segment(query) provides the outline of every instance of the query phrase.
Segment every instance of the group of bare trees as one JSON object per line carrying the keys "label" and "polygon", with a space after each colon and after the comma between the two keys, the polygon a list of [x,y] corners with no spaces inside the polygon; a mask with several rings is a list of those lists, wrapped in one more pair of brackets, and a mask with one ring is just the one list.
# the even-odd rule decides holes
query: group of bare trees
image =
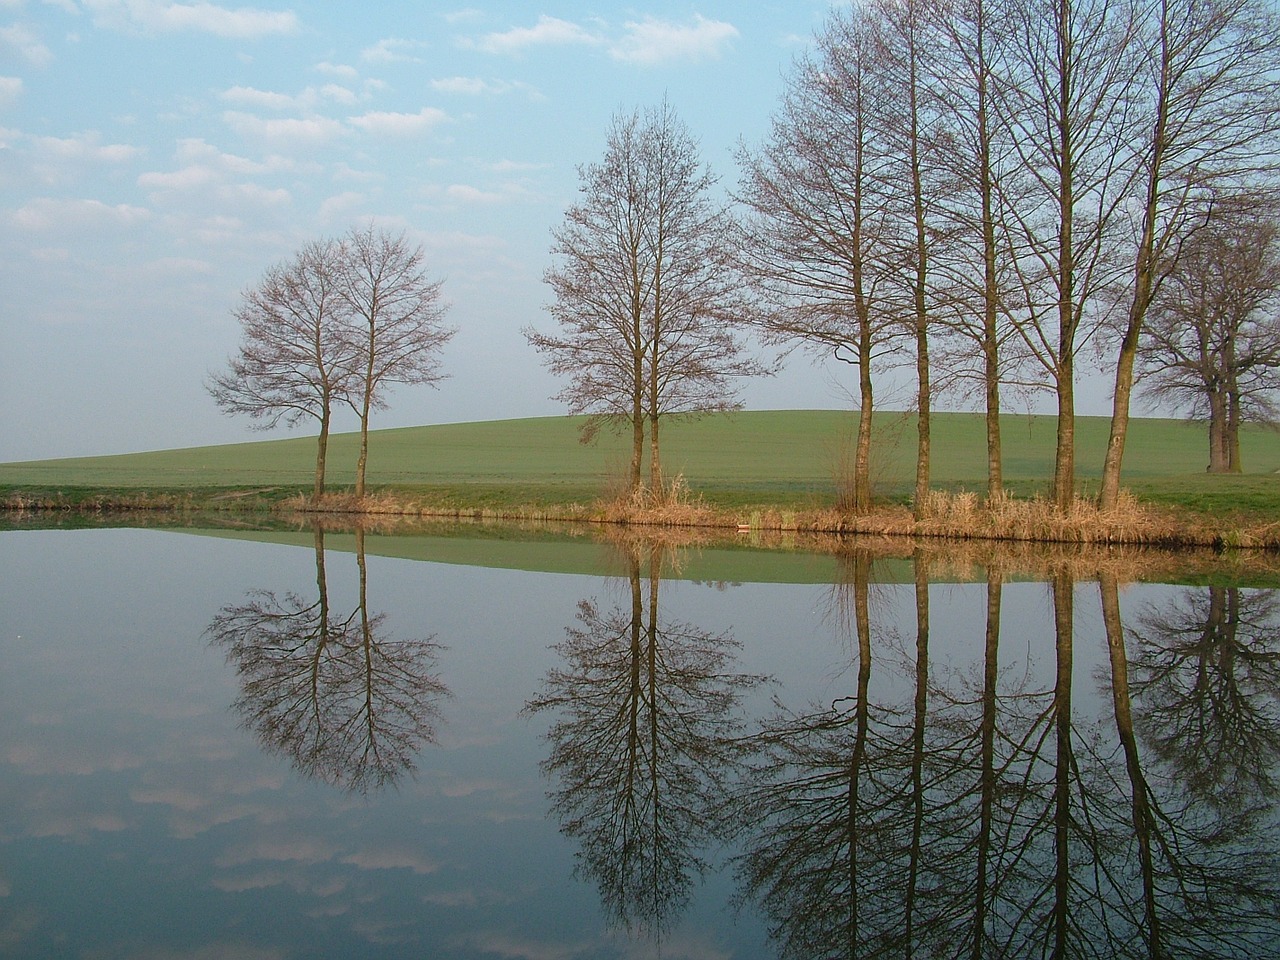
{"label": "group of bare trees", "polygon": [[[930,484],[930,416],[939,388],[956,385],[986,408],[989,498],[1002,494],[1001,388],[1048,389],[1057,399],[1054,504],[1066,511],[1075,497],[1075,392],[1081,355],[1095,349],[1114,376],[1113,411],[1098,504],[1116,506],[1136,373],[1147,376],[1152,395],[1209,416],[1212,470],[1238,469],[1240,420],[1271,415],[1280,376],[1280,250],[1276,241],[1280,118],[1280,16],[1263,0],[871,0],[835,10],[792,75],[764,143],[740,150],[739,212],[720,200],[693,136],[668,103],[614,117],[601,161],[580,167],[580,196],[553,234],[549,311],[559,329],[523,331],[552,372],[568,380],[559,396],[574,414],[589,414],[584,439],[606,422],[631,429],[628,490],[641,491],[647,438],[651,491],[662,496],[660,425],[674,416],[736,409],[738,379],[772,370],[749,353],[738,331],[752,329],[774,344],[806,347],[856,366],[860,412],[849,501],[855,513],[869,509],[875,383],[887,369],[913,368],[918,429],[915,504],[921,510]],[[241,351],[209,387],[222,408],[273,423],[315,417],[320,427],[314,496],[321,496],[331,406],[345,402],[359,417],[362,437],[355,494],[363,496],[369,417],[391,383],[435,383],[439,349],[449,338],[439,286],[424,274],[421,249],[368,227],[306,246],[244,295]]]}
{"label": "group of bare trees", "polygon": [[289,259],[270,268],[257,285],[245,292],[237,313],[243,338],[226,371],[211,376],[207,387],[220,407],[228,413],[246,414],[268,429],[283,420],[291,425],[310,417],[318,421],[319,431],[313,497],[318,500],[324,493],[328,434],[334,404],[347,404],[359,418],[361,439],[356,470],[356,496],[364,496],[370,412],[386,404],[386,392],[392,384],[433,384],[442,378],[438,353],[455,332],[443,324],[445,310],[440,283],[427,276],[422,247],[412,247],[403,235],[394,236],[369,225],[352,229],[340,239],[324,239],[307,244]]}
{"label": "group of bare trees", "polygon": [[[860,414],[851,502],[857,512],[868,506],[875,377],[892,366],[914,366],[918,423],[916,502],[921,505],[930,483],[930,415],[938,382],[967,384],[987,409],[989,495],[1001,493],[1000,388],[1009,384],[1052,390],[1059,411],[1053,499],[1064,510],[1074,498],[1075,391],[1081,354],[1096,347],[1115,376],[1113,416],[1100,496],[1103,509],[1116,504],[1136,370],[1146,371],[1159,391],[1180,361],[1161,360],[1161,327],[1185,327],[1177,295],[1201,247],[1241,228],[1241,212],[1258,209],[1272,192],[1280,124],[1280,21],[1264,0],[874,0],[835,11],[795,70],[763,144],[740,151],[742,216],[736,226],[705,197],[711,179],[697,166],[695,145],[667,107],[615,119],[603,162],[581,170],[582,197],[556,235],[557,266],[548,272],[560,336],[526,332],[554,371],[572,378],[562,396],[573,410],[628,421],[635,433],[631,482],[639,485],[644,420],[656,446],[658,414],[732,407],[728,377],[756,372],[724,324],[750,324],[776,344],[802,345],[857,366]],[[1256,350],[1253,335],[1247,351],[1230,360],[1240,382],[1221,391],[1238,418],[1274,388],[1274,352]],[[1222,325],[1228,307],[1202,299],[1191,305],[1202,323]],[[1235,276],[1219,278],[1213,296],[1239,301]],[[1212,410],[1216,388],[1206,379],[1190,390]],[[1248,322],[1276,331],[1274,308],[1261,325],[1255,299]]]}

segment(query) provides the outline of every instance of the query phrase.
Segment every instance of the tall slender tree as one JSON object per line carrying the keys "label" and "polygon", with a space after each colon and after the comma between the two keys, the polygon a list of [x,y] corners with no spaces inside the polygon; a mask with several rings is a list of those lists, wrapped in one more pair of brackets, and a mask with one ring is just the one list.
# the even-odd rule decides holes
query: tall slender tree
{"label": "tall slender tree", "polygon": [[740,153],[744,174],[739,196],[749,211],[739,249],[744,266],[766,305],[754,318],[768,340],[799,345],[856,365],[860,408],[849,505],[854,513],[867,513],[871,503],[871,433],[874,396],[873,370],[898,333],[890,311],[882,310],[888,280],[895,268],[887,240],[893,227],[893,213],[886,191],[892,164],[885,145],[875,136],[871,104],[877,92],[873,67],[880,52],[872,17],[862,6],[834,12],[818,35],[816,54],[799,62],[773,120],[771,135],[761,147]]}
{"label": "tall slender tree", "polygon": [[1013,240],[1011,263],[1017,277],[1018,327],[1023,341],[1050,378],[1057,398],[1057,435],[1053,487],[1053,499],[1059,511],[1069,510],[1075,495],[1075,396],[1077,356],[1107,318],[1103,292],[1111,288],[1118,274],[1117,239],[1120,214],[1131,195],[1134,172],[1129,98],[1140,63],[1133,41],[1137,27],[1136,9],[1128,0],[1029,0],[1018,7],[1005,42],[1006,81],[997,100],[999,119],[1015,149],[1020,176],[995,181],[1002,192],[1011,181],[1017,190],[1002,203]]}

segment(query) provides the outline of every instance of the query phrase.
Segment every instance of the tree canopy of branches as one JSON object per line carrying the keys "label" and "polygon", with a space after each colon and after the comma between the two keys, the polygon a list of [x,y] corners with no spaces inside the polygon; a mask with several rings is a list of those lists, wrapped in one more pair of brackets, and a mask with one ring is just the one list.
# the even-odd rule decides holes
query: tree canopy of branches
{"label": "tree canopy of branches", "polygon": [[771,135],[763,146],[740,157],[744,172],[740,195],[748,210],[740,246],[743,264],[765,302],[759,320],[766,337],[777,343],[798,343],[856,366],[859,373],[860,416],[854,458],[850,507],[859,514],[870,509],[870,462],[873,391],[872,366],[895,330],[881,305],[890,264],[884,254],[890,207],[885,195],[889,162],[871,128],[870,100],[875,96],[870,68],[875,39],[865,15],[857,7],[845,15],[834,15],[817,39],[818,54],[801,62],[773,120]]}
{"label": "tree canopy of branches", "polygon": [[555,298],[548,310],[560,325],[555,335],[527,328],[525,335],[554,374],[570,379],[559,395],[573,413],[591,413],[584,439],[589,440],[603,422],[630,424],[633,438],[628,482],[632,491],[640,488],[646,429],[650,448],[650,485],[657,494],[662,488],[659,428],[664,417],[737,409],[735,378],[767,372],[758,362],[747,357],[730,324],[747,308],[729,253],[733,220],[710,196],[716,179],[700,162],[697,143],[666,101],[657,107],[614,117],[602,160],[579,169],[581,199],[567,210],[563,224],[555,230],[552,251],[558,262],[544,274]]}
{"label": "tree canopy of branches", "polygon": [[1252,202],[1217,205],[1207,224],[1192,236],[1154,298],[1139,351],[1144,388],[1151,398],[1168,401],[1208,420],[1209,429],[1209,472],[1241,472],[1239,430],[1242,420],[1275,420],[1280,392],[1280,219],[1255,197]]}
{"label": "tree canopy of branches", "polygon": [[440,379],[439,352],[455,332],[442,324],[445,311],[440,283],[427,277],[422,247],[411,247],[403,234],[394,236],[371,225],[350,230],[342,239],[312,241],[290,259],[269,269],[258,285],[246,291],[236,315],[242,327],[242,342],[227,371],[211,376],[207,387],[219,406],[229,414],[246,414],[268,429],[283,420],[291,425],[311,416],[320,426],[313,497],[318,500],[324,493],[327,443],[333,403],[347,403],[360,418],[361,441],[356,473],[356,496],[364,496],[370,411],[387,405],[386,391],[391,384],[434,384]]}
{"label": "tree canopy of branches", "polygon": [[319,499],[324,493],[327,446],[333,402],[347,398],[352,384],[354,353],[344,333],[344,308],[338,272],[341,258],[341,244],[323,239],[303,246],[292,258],[269,269],[257,286],[245,291],[235,316],[242,326],[242,342],[227,371],[210,376],[208,388],[218,405],[228,414],[245,414],[257,421],[260,429],[270,429],[283,420],[292,426],[305,418],[316,418],[319,428],[313,497]]}
{"label": "tree canopy of branches", "polygon": [[368,429],[371,410],[387,406],[386,390],[393,384],[434,384],[443,378],[438,354],[456,331],[443,325],[446,306],[441,297],[441,283],[427,277],[422,246],[410,246],[404,234],[393,236],[370,225],[350,231],[344,240],[342,264],[342,294],[355,351],[355,386],[347,399],[360,418],[361,442],[356,474],[356,497],[364,496],[368,446]]}
{"label": "tree canopy of branches", "polygon": [[[1065,511],[1075,496],[1075,394],[1080,356],[1091,343],[1106,349],[1116,375],[1111,440],[1103,467],[1102,507],[1115,505],[1138,338],[1158,289],[1214,203],[1266,180],[1275,170],[1280,94],[1276,71],[1280,31],[1275,13],[1262,0],[963,0],[874,1],[835,11],[815,38],[815,53],[799,62],[763,147],[743,152],[741,199],[749,210],[741,252],[767,307],[754,315],[770,338],[833,354],[858,366],[861,421],[854,463],[854,511],[866,510],[873,382],[894,353],[914,354],[919,422],[916,499],[927,493],[935,333],[952,333],[939,383],[978,377],[986,381],[989,495],[1000,493],[999,388],[1003,379],[1051,388],[1057,400],[1058,430],[1054,475],[1054,502]],[[1024,359],[1036,376],[1029,382],[1019,368]]]}

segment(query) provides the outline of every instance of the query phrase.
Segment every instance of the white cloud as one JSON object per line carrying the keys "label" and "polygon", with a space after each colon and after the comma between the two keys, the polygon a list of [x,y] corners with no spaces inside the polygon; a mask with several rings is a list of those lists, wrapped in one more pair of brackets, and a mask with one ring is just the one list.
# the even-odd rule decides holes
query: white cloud
{"label": "white cloud", "polygon": [[718,57],[729,42],[739,36],[739,32],[732,24],[696,16],[691,24],[680,24],[648,17],[641,21],[630,21],[625,24],[626,36],[611,48],[611,56],[621,61],[645,65],[651,65],[674,60],[697,60]]}
{"label": "white cloud", "polygon": [[298,105],[298,99],[291,95],[255,89],[251,87],[235,86],[224,91],[219,95],[223,100],[241,105],[266,109],[281,110],[295,109]]}
{"label": "white cloud", "polygon": [[508,54],[518,53],[528,48],[540,46],[597,45],[602,41],[578,24],[548,16],[542,15],[534,27],[521,27],[502,32],[491,33],[467,44],[487,53]]}
{"label": "white cloud", "polygon": [[132,160],[143,154],[140,148],[124,144],[102,144],[98,134],[91,132],[68,138],[42,137],[34,138],[32,142],[42,164],[50,162],[71,161],[87,161],[93,163],[118,164]]}
{"label": "white cloud", "polygon": [[24,88],[23,79],[15,77],[0,76],[0,107],[8,106],[17,100],[22,94]]}
{"label": "white cloud", "polygon": [[6,47],[12,50],[23,60],[36,66],[44,66],[53,59],[53,54],[37,35],[21,24],[0,28],[0,47]]}
{"label": "white cloud", "polygon": [[413,52],[427,47],[426,41],[411,40],[396,38],[388,38],[379,41],[372,46],[364,49],[361,53],[361,59],[371,62],[380,63],[403,62],[420,62],[420,58],[413,56]]}
{"label": "white cloud", "polygon": [[317,64],[314,69],[319,72],[349,80],[353,80],[358,78],[359,74],[356,68],[348,65],[340,64],[335,64],[328,61],[324,61]]}
{"label": "white cloud", "polygon": [[351,124],[370,134],[393,135],[410,135],[424,132],[448,119],[447,114],[438,109],[427,107],[415,114],[388,112],[372,112],[356,117],[348,118]]}
{"label": "white cloud", "polygon": [[21,229],[35,231],[79,230],[103,227],[128,227],[150,219],[150,212],[142,208],[124,204],[112,206],[94,199],[78,199],[37,198],[29,202],[12,214],[12,222]]}
{"label": "white cloud", "polygon": [[352,191],[345,192],[326,198],[321,204],[319,210],[319,220],[326,223],[347,219],[365,203],[365,195],[361,193]]}
{"label": "white cloud", "polygon": [[433,89],[441,93],[472,96],[491,95],[499,96],[514,92],[523,92],[533,99],[542,99],[542,94],[530,85],[520,82],[500,80],[486,80],[482,78],[456,76],[432,80],[430,84]]}
{"label": "white cloud", "polygon": [[217,173],[209,167],[201,166],[188,166],[176,171],[160,172],[150,172],[140,175],[137,182],[141,187],[150,191],[185,191],[204,187],[216,182],[220,179]]}
{"label": "white cloud", "polygon": [[269,143],[286,150],[307,149],[333,141],[345,134],[345,127],[338,121],[322,117],[265,119],[253,115],[235,111],[229,111],[223,114],[224,121],[238,134],[245,138]]}
{"label": "white cloud", "polygon": [[295,32],[300,24],[293,11],[273,11],[247,7],[231,9],[206,2],[184,4],[165,2],[161,0],[86,0],[86,7],[94,13],[97,23],[118,28],[127,27],[152,32],[173,32],[188,31],[203,32],[227,38],[250,39]]}
{"label": "white cloud", "polygon": [[338,84],[326,84],[320,90],[320,94],[325,98],[331,101],[345,105],[350,105],[356,103],[359,99],[355,93],[349,89]]}

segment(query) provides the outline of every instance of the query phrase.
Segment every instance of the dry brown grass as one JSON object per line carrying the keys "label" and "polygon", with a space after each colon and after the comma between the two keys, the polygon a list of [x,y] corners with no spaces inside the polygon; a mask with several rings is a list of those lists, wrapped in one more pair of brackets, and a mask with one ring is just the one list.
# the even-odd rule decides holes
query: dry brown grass
{"label": "dry brown grass", "polygon": [[744,514],[712,506],[690,491],[681,475],[655,490],[647,486],[586,506],[472,509],[380,494],[358,499],[347,493],[331,494],[317,504],[300,495],[284,503],[284,509],[306,514],[340,514],[426,518],[588,522],[649,528],[716,528],[763,533],[835,534],[844,537],[910,538],[1013,543],[1117,545],[1265,549],[1280,550],[1280,521],[1225,531],[1210,518],[1191,516],[1141,503],[1126,493],[1115,510],[1101,511],[1093,501],[1078,497],[1064,514],[1049,499],[1002,497],[988,501],[971,492],[932,491],[918,520],[906,506],[882,505],[862,516],[837,509],[799,510],[763,507]]}

